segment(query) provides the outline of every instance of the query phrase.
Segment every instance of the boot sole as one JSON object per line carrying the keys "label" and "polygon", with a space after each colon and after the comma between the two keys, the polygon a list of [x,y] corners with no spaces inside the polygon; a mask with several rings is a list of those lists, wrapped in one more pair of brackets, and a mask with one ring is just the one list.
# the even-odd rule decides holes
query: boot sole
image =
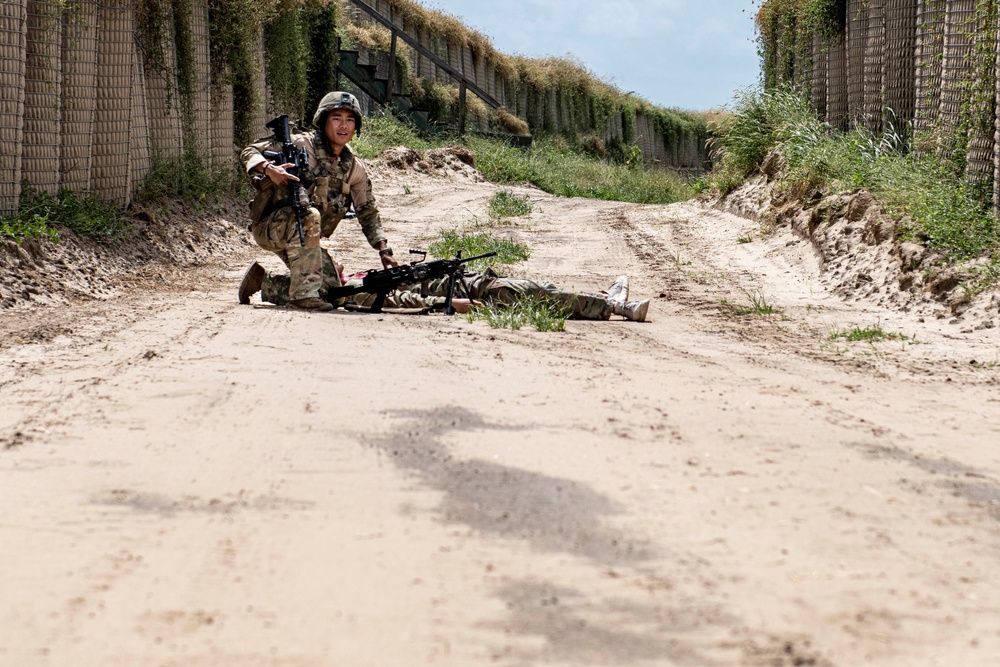
{"label": "boot sole", "polygon": [[255,261],[246,271],[242,279],[239,287],[238,298],[240,304],[247,305],[250,303],[250,297],[260,291],[265,273],[264,268]]}

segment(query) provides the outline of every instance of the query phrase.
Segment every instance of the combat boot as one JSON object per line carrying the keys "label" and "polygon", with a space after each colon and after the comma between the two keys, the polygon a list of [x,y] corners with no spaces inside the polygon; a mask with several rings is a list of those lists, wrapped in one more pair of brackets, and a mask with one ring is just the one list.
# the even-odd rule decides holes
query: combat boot
{"label": "combat boot", "polygon": [[255,261],[251,265],[246,271],[239,286],[238,297],[239,303],[245,305],[250,304],[250,297],[261,290],[262,283],[266,273],[265,269]]}
{"label": "combat boot", "polygon": [[608,288],[607,292],[609,301],[614,301],[627,302],[629,291],[629,284],[628,277],[624,275],[618,277],[612,285]]}
{"label": "combat boot", "polygon": [[612,313],[616,315],[622,316],[631,321],[643,322],[645,320],[650,300],[624,302],[620,301],[609,301],[612,308]]}
{"label": "combat boot", "polygon": [[291,306],[295,308],[320,312],[332,311],[334,307],[332,304],[317,297],[308,297],[300,299],[291,300],[287,303]]}

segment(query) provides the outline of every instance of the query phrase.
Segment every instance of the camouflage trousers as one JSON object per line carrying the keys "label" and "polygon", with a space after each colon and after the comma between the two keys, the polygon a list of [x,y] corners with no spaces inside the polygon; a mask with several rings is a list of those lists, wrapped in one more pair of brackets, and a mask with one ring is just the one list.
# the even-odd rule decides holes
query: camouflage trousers
{"label": "camouflage trousers", "polygon": [[288,284],[285,288],[284,301],[317,297],[326,279],[326,264],[333,266],[332,261],[320,246],[320,213],[312,207],[302,219],[305,244],[300,241],[296,216],[293,208],[289,206],[279,209],[263,220],[253,223],[251,233],[259,246],[278,255],[289,269]]}
{"label": "camouflage trousers", "polygon": [[[562,290],[549,281],[538,281],[516,278],[500,277],[488,270],[482,273],[471,273],[465,276],[468,292],[458,283],[453,298],[470,298],[488,303],[513,304],[524,297],[535,296],[551,299],[566,307],[575,319],[609,319],[612,311],[606,295],[584,292],[573,292]],[[447,293],[449,278],[440,278],[399,290],[387,296],[384,307],[415,308],[430,308],[443,306]],[[372,306],[377,295],[363,292],[351,297],[352,301],[361,306]]]}
{"label": "camouflage trousers", "polygon": [[[265,274],[261,287],[261,301],[280,305],[287,305],[290,297],[291,283],[291,277],[287,274],[273,274],[269,272]],[[317,291],[319,297],[325,299],[327,288],[341,285],[340,276],[330,255],[326,250],[321,248],[320,252],[322,264],[322,279],[321,284]]]}

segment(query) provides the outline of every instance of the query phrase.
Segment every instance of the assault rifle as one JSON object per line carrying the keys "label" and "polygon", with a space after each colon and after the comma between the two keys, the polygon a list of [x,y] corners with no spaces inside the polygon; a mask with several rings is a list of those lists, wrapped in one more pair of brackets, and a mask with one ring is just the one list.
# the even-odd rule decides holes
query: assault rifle
{"label": "assault rifle", "polygon": [[426,251],[411,249],[410,254],[420,254],[421,258],[411,263],[379,270],[370,271],[363,277],[361,285],[356,285],[330,288],[327,293],[328,300],[333,304],[339,298],[352,296],[362,292],[375,294],[376,298],[369,311],[373,313],[382,312],[382,307],[388,294],[402,286],[445,277],[449,278],[448,287],[443,312],[450,315],[455,312],[452,304],[456,283],[460,283],[468,296],[469,288],[464,277],[464,265],[475,260],[495,256],[497,252],[490,252],[466,258],[461,257],[461,251],[452,259],[440,259],[425,263]]}
{"label": "assault rifle", "polygon": [[[308,157],[305,148],[298,148],[292,143],[289,124],[288,115],[283,115],[268,122],[265,126],[273,131],[276,137],[282,144],[282,152],[266,151],[262,152],[263,157],[278,165],[291,164],[295,165],[286,171],[298,178],[308,171]],[[295,213],[297,222],[297,229],[301,245],[305,247],[305,241],[302,220],[310,205],[306,191],[300,181],[291,180],[287,183],[290,187],[291,203]]]}

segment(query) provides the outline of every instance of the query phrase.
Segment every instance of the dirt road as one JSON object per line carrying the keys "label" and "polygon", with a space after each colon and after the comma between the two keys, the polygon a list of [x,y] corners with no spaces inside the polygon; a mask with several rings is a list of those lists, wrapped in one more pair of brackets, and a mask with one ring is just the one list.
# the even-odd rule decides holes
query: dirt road
{"label": "dirt road", "polygon": [[[0,372],[0,665],[146,666],[729,665],[995,665],[1000,659],[1000,398],[998,329],[965,330],[963,322],[885,310],[829,291],[809,244],[782,232],[763,238],[756,223],[691,204],[660,207],[557,198],[519,187],[535,204],[532,216],[497,229],[531,245],[533,256],[518,270],[578,289],[598,289],[629,273],[632,297],[652,297],[649,323],[570,321],[564,333],[497,330],[456,317],[302,313],[261,305],[237,306],[234,288],[251,254],[178,274],[169,288],[125,290],[107,300],[4,314]],[[381,208],[396,249],[422,244],[439,229],[486,222],[485,206],[497,186],[456,178],[386,174],[379,180]],[[347,225],[334,243],[350,267],[368,267],[375,255]],[[877,327],[906,337],[871,344],[830,338],[852,328]],[[772,316],[741,314],[754,297],[780,310]]]}

